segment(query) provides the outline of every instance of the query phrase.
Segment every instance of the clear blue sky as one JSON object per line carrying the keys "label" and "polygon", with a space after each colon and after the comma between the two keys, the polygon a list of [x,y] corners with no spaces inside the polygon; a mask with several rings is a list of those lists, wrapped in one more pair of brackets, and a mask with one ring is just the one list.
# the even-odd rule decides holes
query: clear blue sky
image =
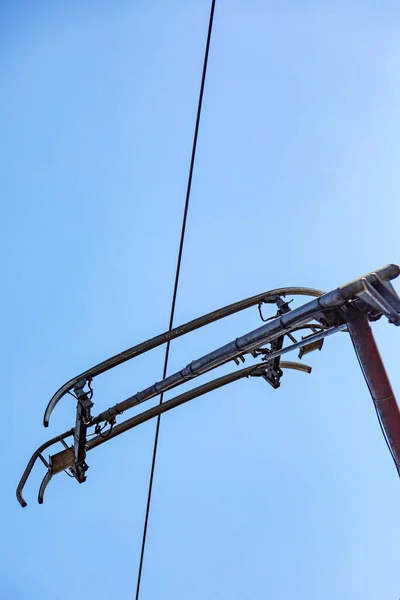
{"label": "clear blue sky", "polygon": [[[1,599],[8,600],[132,599],[134,594],[155,422],[148,423],[89,454],[88,482],[81,486],[61,475],[51,483],[44,506],[34,503],[43,470],[38,466],[26,489],[29,506],[22,511],[15,499],[14,489],[31,452],[44,440],[73,425],[74,405],[68,398],[58,407],[49,431],[42,428],[41,418],[49,397],[67,379],[112,354],[165,330],[167,325],[209,10],[209,0],[129,2],[16,2],[1,3],[0,97],[2,202],[1,207],[2,296],[2,390]],[[398,1],[311,1],[217,0],[213,35],[176,316],[176,325],[233,301],[282,285],[306,285],[328,290],[387,263],[399,261],[400,119],[400,7]],[[328,340],[323,352],[308,357],[314,374],[287,373],[277,393],[261,381],[243,381],[176,410],[163,418],[140,600],[240,600],[255,599],[394,600],[400,596],[400,483],[381,435],[368,393],[347,337],[342,334]],[[160,378],[164,351],[159,349],[96,380],[95,407],[104,408]],[[255,309],[172,344],[170,372],[260,323]],[[400,396],[399,330],[380,321],[374,328],[395,389]]]}

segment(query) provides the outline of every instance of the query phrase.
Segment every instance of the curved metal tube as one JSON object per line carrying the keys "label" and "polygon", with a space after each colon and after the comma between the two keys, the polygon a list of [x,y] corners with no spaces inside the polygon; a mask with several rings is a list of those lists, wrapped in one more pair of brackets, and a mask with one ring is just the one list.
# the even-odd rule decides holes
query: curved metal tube
{"label": "curved metal tube", "polygon": [[[362,298],[366,283],[375,280],[389,281],[400,275],[400,268],[396,265],[389,265],[377,271],[324,294],[308,288],[280,288],[222,308],[149,340],[103,362],[66,383],[53,397],[46,411],[47,421],[55,405],[80,379],[90,379],[140,354],[202,326],[259,303],[276,301],[277,297],[292,294],[310,295],[316,298],[288,313],[280,314],[271,321],[192,362],[181,370],[105,411],[92,420],[92,424],[108,421],[115,415],[144,401],[244,354],[259,350],[263,344],[303,327],[314,327],[310,321],[329,311],[346,308],[345,314],[350,321],[348,328],[370,389],[391,450],[397,467],[400,468],[400,414],[386,375],[381,369],[382,365],[368,322],[369,311],[364,315],[363,320],[353,319],[358,310],[363,313],[366,304],[372,305]],[[191,399],[246,376],[266,376],[266,364],[262,363],[212,381],[146,411],[108,430],[107,440],[132,427]],[[69,448],[51,457],[49,466],[40,452],[74,434],[75,430],[71,429],[40,446],[30,459],[17,488],[17,498],[22,507],[26,505],[21,492],[38,457],[48,466],[48,475],[44,478],[39,493],[39,501],[43,501],[43,493],[53,474],[69,468],[75,464],[74,447]],[[327,328],[314,325],[320,331],[288,347],[277,349],[267,354],[268,361],[278,356],[346,328],[346,322],[341,324]],[[309,366],[292,363],[281,363],[281,368],[294,368],[310,373]],[[86,447],[87,451],[106,441],[104,435],[90,440]],[[389,314],[391,323],[400,324],[398,300],[396,295],[395,315]],[[343,321],[343,312],[341,312],[339,322]],[[374,321],[378,315],[371,313]],[[375,289],[373,295],[380,292]],[[382,402],[389,402],[387,407]]]}
{"label": "curved metal tube", "polygon": [[[377,271],[339,287],[321,296],[313,290],[315,298],[305,304],[270,320],[259,327],[192,362],[180,371],[145,389],[115,406],[100,414],[94,421],[98,423],[103,420],[109,420],[112,416],[178,385],[184,381],[193,378],[227,362],[239,355],[254,350],[273,339],[289,332],[296,327],[308,324],[320,314],[341,308],[350,301],[356,301],[358,293],[362,292],[365,280],[374,279],[378,275],[384,281],[398,277],[400,269],[397,265],[389,265]],[[171,336],[176,337],[212,321],[244,308],[246,304],[263,301],[275,301],[279,294],[273,293],[259,295],[209,314],[172,331],[147,341],[130,350],[131,355],[136,355],[157,346]],[[104,365],[108,362],[108,369],[115,365],[109,364],[115,361],[115,357],[86,372],[86,379],[88,374],[93,377],[102,365],[101,373],[105,370]],[[62,395],[59,391],[50,402],[48,409],[50,413]],[[280,288],[281,295],[292,292],[297,288]],[[303,340],[298,347],[308,343]],[[300,288],[303,295],[306,288]],[[79,377],[84,378],[85,373]]]}
{"label": "curved metal tube", "polygon": [[283,369],[287,369],[294,370],[310,374],[312,370],[312,367],[308,365],[302,363],[290,361],[281,361],[279,366]]}
{"label": "curved metal tube", "polygon": [[41,453],[48,448],[56,443],[69,437],[74,435],[74,428],[73,428],[51,439],[45,443],[40,446],[34,453],[29,461],[27,466],[24,471],[19,483],[17,487],[16,494],[18,502],[19,502],[23,508],[27,505],[22,495],[22,492],[28,478],[35,464],[37,459],[41,457]]}
{"label": "curved metal tube", "polygon": [[[252,376],[261,376],[267,368],[266,362],[263,362],[220,377],[170,399],[126,420],[110,429],[110,433],[104,438],[105,434],[94,437],[87,442],[87,451],[88,451],[102,444],[106,441],[119,435],[138,425],[181,405],[193,399],[241,379]],[[279,368],[295,370],[310,374],[312,370],[311,366],[305,364],[289,361],[282,361]]]}
{"label": "curved metal tube", "polygon": [[[184,393],[161,404],[151,408],[117,425],[109,430],[109,434],[98,435],[87,442],[87,452],[134,427],[195,398],[233,382],[246,377],[253,376],[261,376],[266,367],[266,363],[260,363],[218,378]],[[22,507],[28,505],[22,496],[23,489],[36,461],[44,450],[56,443],[74,435],[74,429],[72,429],[50,440],[38,448],[32,456],[24,472],[18,485],[16,494],[18,501]],[[49,467],[40,486],[38,494],[38,503],[42,504],[47,487],[51,480],[53,475]],[[307,365],[299,363],[287,361],[280,364],[282,369],[293,369],[307,373],[311,373],[311,367]],[[70,466],[73,467],[72,460]]]}
{"label": "curved metal tube", "polygon": [[[282,329],[281,321],[286,315],[291,315],[294,320],[298,319],[298,314],[301,310],[307,315],[318,309],[314,300],[303,307],[276,319],[279,323],[270,322],[242,337],[237,339],[214,351],[194,361],[179,371],[154,384],[107,409],[92,419],[97,424],[111,419],[121,413],[180,385],[226,363],[239,353],[242,354],[247,352],[252,341],[258,338],[257,346],[267,342],[261,339],[267,337],[271,330]],[[291,345],[267,354],[268,360],[272,359],[331,335],[343,329],[347,325],[342,325],[322,330],[313,335]],[[246,346],[241,344],[243,339]]]}
{"label": "curved metal tube", "polygon": [[43,426],[48,427],[51,415],[55,407],[62,398],[66,394],[73,389],[74,385],[81,379],[91,379],[129,360],[161,345],[211,323],[261,303],[273,303],[276,297],[289,295],[298,296],[309,296],[318,298],[325,293],[316,289],[304,287],[286,287],[272,290],[253,296],[241,301],[223,307],[159,335],[132,347],[106,360],[76,376],[67,382],[53,395],[46,408],[43,419]]}
{"label": "curved metal tube", "polygon": [[38,502],[39,504],[43,504],[45,492],[52,478],[52,474],[50,470],[50,468],[45,475],[40,486],[38,494]]}

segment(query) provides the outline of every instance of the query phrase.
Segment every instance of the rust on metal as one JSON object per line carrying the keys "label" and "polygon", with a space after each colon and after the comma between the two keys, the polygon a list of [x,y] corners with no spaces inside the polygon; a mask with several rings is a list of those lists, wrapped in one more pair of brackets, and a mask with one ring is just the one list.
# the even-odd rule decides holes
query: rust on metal
{"label": "rust on metal", "polygon": [[74,463],[74,449],[75,448],[71,447],[56,454],[50,457],[50,466],[51,474],[54,475],[61,472],[66,470],[69,468],[73,467]]}
{"label": "rust on metal", "polygon": [[[87,452],[142,423],[204,394],[245,377],[262,377],[275,389],[279,387],[284,367],[310,372],[311,368],[303,365],[282,362],[281,357],[289,352],[300,350],[299,358],[321,348],[325,338],[341,331],[349,332],[372,397],[383,432],[400,475],[400,412],[369,324],[384,316],[394,325],[400,325],[400,299],[390,281],[400,274],[398,265],[389,265],[379,270],[325,293],[309,288],[280,288],[234,303],[139,344],[95,366],[65,383],[52,397],[45,412],[44,423],[47,427],[52,411],[62,397],[69,393],[77,400],[75,427],[48,441],[35,451],[26,468],[17,487],[17,499],[23,507],[27,505],[21,493],[38,457],[48,468],[39,490],[38,501],[42,503],[46,488],[55,474],[66,471],[80,483],[85,482],[88,466],[85,461]],[[98,375],[175,338],[220,319],[261,303],[276,304],[277,312],[267,319],[261,315],[262,325],[193,361],[178,371],[110,407],[96,416],[91,413],[93,394],[92,382]],[[122,413],[232,361],[238,364],[252,358],[261,358],[262,362],[212,380],[121,422],[116,423]],[[314,299],[292,309],[289,302],[282,299],[288,295],[308,295]],[[60,442],[65,448],[49,457],[49,464],[42,456],[42,451]],[[314,332],[297,342],[294,333],[306,329]],[[73,436],[73,446],[69,447],[65,440]],[[288,340],[293,343],[285,345]]]}
{"label": "rust on metal", "polygon": [[371,329],[368,319],[365,315],[360,315],[348,324],[350,335],[365,379],[371,394],[379,419],[381,423],[396,466],[400,475],[400,411],[390,382],[378,348]]}

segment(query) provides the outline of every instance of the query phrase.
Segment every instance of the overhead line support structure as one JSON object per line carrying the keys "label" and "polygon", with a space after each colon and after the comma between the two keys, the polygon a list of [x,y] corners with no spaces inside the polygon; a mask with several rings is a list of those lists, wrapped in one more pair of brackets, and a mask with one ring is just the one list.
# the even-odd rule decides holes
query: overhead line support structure
{"label": "overhead line support structure", "polygon": [[[305,288],[283,288],[262,294],[220,309],[132,348],[90,369],[63,385],[53,397],[46,410],[44,420],[47,426],[52,412],[59,400],[73,389],[77,399],[76,426],[41,446],[32,456],[17,488],[17,498],[22,506],[27,505],[22,495],[23,487],[38,457],[48,466],[39,493],[39,503],[43,501],[44,492],[53,475],[66,470],[81,483],[86,479],[86,454],[97,446],[130,429],[183,403],[244,377],[261,376],[274,388],[279,387],[283,368],[293,368],[293,363],[284,363],[279,360],[282,355],[301,348],[300,356],[321,347],[325,338],[339,331],[348,331],[369,388],[386,440],[397,468],[400,473],[400,412],[372,334],[370,323],[384,316],[395,325],[400,325],[400,299],[390,282],[400,274],[398,265],[389,265],[324,294],[316,290]],[[277,314],[258,327],[188,364],[184,368],[103,411],[96,416],[92,415],[92,381],[98,375],[169,340],[236,312],[263,302],[278,305]],[[118,424],[116,420],[125,411],[233,360],[237,363],[244,362],[248,355],[262,359],[261,363],[224,376],[191,390]],[[282,296],[301,294],[315,296],[312,300],[292,310]],[[58,442],[63,443],[64,449],[45,460],[42,455],[43,450]],[[298,341],[292,334],[305,328],[312,332]],[[87,439],[89,428],[94,428],[94,437]],[[287,336],[294,343],[284,346],[283,341]],[[69,447],[65,440],[74,437],[73,445]],[[299,369],[309,372],[309,368],[302,365]]]}

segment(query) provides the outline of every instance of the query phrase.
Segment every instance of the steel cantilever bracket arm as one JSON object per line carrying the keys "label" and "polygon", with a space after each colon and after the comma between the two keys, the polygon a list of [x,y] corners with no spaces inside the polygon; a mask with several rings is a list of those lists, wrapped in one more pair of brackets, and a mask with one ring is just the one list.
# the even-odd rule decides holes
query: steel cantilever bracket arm
{"label": "steel cantilever bracket arm", "polygon": [[[86,443],[86,452],[91,450],[103,444],[113,438],[155,417],[181,405],[193,399],[246,377],[268,377],[267,366],[264,362],[229,374],[213,380],[167,401],[160,405],[155,406],[109,429],[105,434],[100,434],[94,437]],[[74,428],[64,433],[50,440],[38,448],[32,456],[20,480],[16,493],[18,501],[24,508],[27,504],[22,495],[23,489],[30,474],[38,458],[44,463],[48,470],[39,489],[38,502],[42,505],[45,491],[53,476],[69,469],[74,476],[74,446],[68,447],[65,440],[74,435]],[[280,368],[297,370],[306,373],[311,373],[311,367],[304,364],[290,361],[280,363]],[[43,458],[42,452],[59,442],[64,443],[64,450],[49,457],[49,462]]]}
{"label": "steel cantilever bracket arm", "polygon": [[[44,492],[53,475],[66,470],[81,483],[86,479],[87,466],[85,460],[88,451],[141,423],[194,398],[244,377],[261,376],[274,388],[279,387],[283,368],[296,368],[310,372],[310,367],[280,362],[280,357],[289,351],[300,349],[299,356],[320,348],[325,337],[342,330],[349,331],[372,396],[388,444],[398,469],[400,468],[400,413],[373,339],[369,322],[385,315],[392,324],[400,325],[400,300],[390,282],[400,274],[398,265],[390,265],[325,294],[308,288],[283,288],[255,296],[215,311],[136,346],[99,364],[64,384],[52,398],[46,410],[44,422],[47,427],[52,410],[65,394],[74,390],[77,401],[76,423],[74,428],[42,445],[33,455],[17,487],[17,497],[22,506],[27,505],[22,497],[22,490],[37,458],[41,459],[48,469],[39,492],[39,503],[43,501]],[[93,392],[91,386],[92,378],[144,352],[214,321],[254,305],[263,303],[277,303],[278,312],[260,327],[236,339],[189,364],[181,370],[143,390],[94,417],[91,414]],[[122,412],[232,360],[239,364],[249,354],[262,357],[263,362],[216,379],[115,425],[116,419]],[[286,295],[311,295],[314,299],[291,311],[288,303],[281,298]],[[65,448],[45,461],[41,453],[59,440]],[[313,332],[298,341],[292,334],[305,328]],[[87,441],[87,430],[93,426],[96,437]],[[70,436],[74,436],[74,445],[69,447],[64,440]],[[282,343],[288,337],[293,343],[287,346]]]}
{"label": "steel cantilever bracket arm", "polygon": [[322,291],[313,288],[297,287],[287,287],[267,291],[221,308],[172,329],[126,350],[106,360],[76,376],[61,386],[50,400],[46,408],[43,419],[43,426],[48,427],[51,415],[58,402],[67,394],[72,391],[77,383],[82,380],[91,380],[101,374],[119,365],[170,341],[219,320],[254,306],[265,303],[274,304],[277,298],[288,296],[305,296],[318,297],[323,295]]}

